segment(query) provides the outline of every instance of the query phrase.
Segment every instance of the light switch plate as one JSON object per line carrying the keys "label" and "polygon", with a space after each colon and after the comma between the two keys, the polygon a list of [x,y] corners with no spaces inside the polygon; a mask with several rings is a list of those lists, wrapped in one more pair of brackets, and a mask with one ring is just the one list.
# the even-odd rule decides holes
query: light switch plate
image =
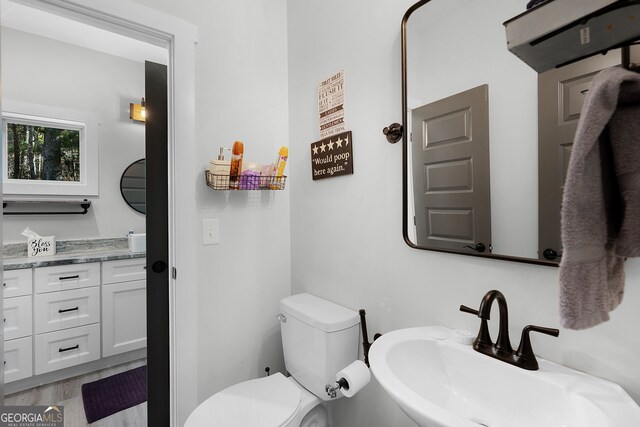
{"label": "light switch plate", "polygon": [[202,241],[203,245],[215,245],[220,244],[220,236],[219,219],[202,219]]}

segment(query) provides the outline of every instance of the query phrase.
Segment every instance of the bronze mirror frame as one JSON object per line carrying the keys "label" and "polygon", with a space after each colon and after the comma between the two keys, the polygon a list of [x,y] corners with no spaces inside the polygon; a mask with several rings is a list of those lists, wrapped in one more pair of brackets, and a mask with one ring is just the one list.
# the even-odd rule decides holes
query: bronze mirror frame
{"label": "bronze mirror frame", "polygon": [[405,243],[411,248],[437,252],[448,253],[492,260],[501,260],[538,265],[558,267],[559,262],[489,253],[461,252],[453,250],[421,247],[412,242],[409,237],[409,223],[408,219],[409,209],[409,184],[408,165],[409,159],[408,132],[408,117],[407,112],[408,104],[407,81],[407,27],[408,21],[411,16],[416,10],[430,2],[432,0],[421,0],[411,6],[405,13],[402,19],[401,28],[401,70],[402,86],[401,90],[402,100],[402,127],[397,123],[393,123],[388,127],[384,128],[383,132],[390,143],[395,143],[402,138],[402,201],[403,205],[402,209],[403,221],[402,219],[403,236]]}

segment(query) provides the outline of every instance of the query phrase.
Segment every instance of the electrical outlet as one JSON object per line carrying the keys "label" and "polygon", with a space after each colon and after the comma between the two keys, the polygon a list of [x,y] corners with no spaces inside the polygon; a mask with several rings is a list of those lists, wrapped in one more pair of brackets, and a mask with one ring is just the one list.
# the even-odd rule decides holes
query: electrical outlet
{"label": "electrical outlet", "polygon": [[219,219],[202,219],[202,241],[203,245],[215,245],[220,244],[220,236]]}

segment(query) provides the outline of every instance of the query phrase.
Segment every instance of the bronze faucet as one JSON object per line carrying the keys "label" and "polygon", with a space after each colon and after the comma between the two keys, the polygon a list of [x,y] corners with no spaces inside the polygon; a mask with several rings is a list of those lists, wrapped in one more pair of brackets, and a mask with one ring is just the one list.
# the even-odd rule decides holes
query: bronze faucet
{"label": "bronze faucet", "polygon": [[[461,305],[459,310],[476,315],[481,319],[480,331],[473,343],[474,350],[500,360],[528,370],[538,370],[538,364],[532,349],[529,336],[530,331],[543,333],[557,337],[559,334],[559,329],[546,328],[537,326],[529,325],[523,329],[520,344],[515,352],[510,343],[508,327],[508,312],[506,299],[500,291],[495,290],[491,290],[484,295],[478,310]],[[488,328],[488,321],[490,317],[491,308],[494,300],[498,300],[499,312],[500,316],[498,337],[496,343],[492,342]]]}

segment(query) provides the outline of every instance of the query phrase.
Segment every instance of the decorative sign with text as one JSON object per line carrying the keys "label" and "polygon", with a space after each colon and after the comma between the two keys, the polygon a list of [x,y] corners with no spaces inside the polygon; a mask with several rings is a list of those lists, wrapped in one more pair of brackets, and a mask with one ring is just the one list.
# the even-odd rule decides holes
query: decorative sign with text
{"label": "decorative sign with text", "polygon": [[320,138],[324,138],[345,131],[345,127],[344,118],[345,114],[344,105],[344,70],[341,71],[320,82],[318,86],[318,110],[319,116]]}
{"label": "decorative sign with text", "polygon": [[348,131],[325,138],[311,144],[311,154],[312,176],[313,180],[315,180],[349,174],[353,174],[352,131]]}
{"label": "decorative sign with text", "polygon": [[39,236],[36,238],[28,239],[27,246],[27,251],[28,257],[45,256],[51,256],[56,254],[56,247],[55,236]]}

